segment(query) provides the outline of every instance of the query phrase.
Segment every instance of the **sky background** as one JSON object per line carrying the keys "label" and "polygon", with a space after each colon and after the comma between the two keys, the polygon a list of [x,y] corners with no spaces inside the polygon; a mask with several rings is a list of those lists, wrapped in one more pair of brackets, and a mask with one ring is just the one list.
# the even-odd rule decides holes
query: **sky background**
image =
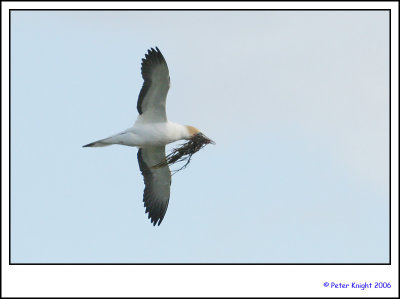
{"label": "sky background", "polygon": [[[389,258],[389,14],[385,11],[48,11],[12,11],[11,16],[11,261],[15,263],[388,263]],[[167,60],[172,81],[166,106],[170,121],[197,126],[218,144],[206,147],[195,155],[189,167],[173,176],[170,201],[166,216],[159,227],[153,227],[145,214],[142,199],[144,185],[138,166],[135,148],[115,146],[104,148],[81,148],[85,144],[118,132],[132,125],[137,117],[136,102],[142,83],[140,64],[148,48],[158,46]]]}

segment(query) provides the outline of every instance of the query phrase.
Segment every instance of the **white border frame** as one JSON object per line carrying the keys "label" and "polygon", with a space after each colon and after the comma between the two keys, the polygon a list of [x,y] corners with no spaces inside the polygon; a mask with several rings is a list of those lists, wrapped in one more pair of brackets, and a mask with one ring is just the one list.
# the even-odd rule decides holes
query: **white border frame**
{"label": "white border frame", "polygon": [[[178,297],[182,296],[275,297],[365,297],[397,297],[399,293],[398,284],[398,229],[399,225],[398,154],[399,95],[398,88],[398,57],[399,53],[398,44],[398,1],[386,2],[229,2],[145,2],[2,2],[2,175],[2,297],[76,297],[128,297],[137,296]],[[391,147],[391,255],[391,265],[197,265],[64,265],[60,266],[54,265],[9,265],[9,118],[9,9],[137,9],[147,9],[391,9]],[[333,289],[324,287],[323,283],[334,281],[338,283],[361,282],[391,282],[392,289]]]}

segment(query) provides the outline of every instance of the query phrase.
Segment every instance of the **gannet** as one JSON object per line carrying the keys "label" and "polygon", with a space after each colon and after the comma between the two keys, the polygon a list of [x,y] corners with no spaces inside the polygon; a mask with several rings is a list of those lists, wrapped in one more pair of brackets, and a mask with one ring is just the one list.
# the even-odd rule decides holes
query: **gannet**
{"label": "gannet", "polygon": [[170,196],[171,172],[167,162],[160,167],[154,167],[166,160],[165,147],[168,144],[180,140],[201,140],[201,145],[210,143],[215,144],[212,140],[205,136],[200,130],[193,126],[180,124],[169,121],[166,114],[166,100],[168,91],[170,87],[170,79],[168,67],[165,59],[160,50],[156,47],[148,50],[141,64],[141,72],[144,82],[138,97],[137,108],[139,114],[133,126],[121,132],[106,138],[85,145],[82,147],[102,147],[117,144],[134,147],[139,147],[137,157],[140,170],[143,176],[145,187],[143,194],[143,198],[145,210],[154,226],[158,223],[160,225],[165,215],[168,205]]}

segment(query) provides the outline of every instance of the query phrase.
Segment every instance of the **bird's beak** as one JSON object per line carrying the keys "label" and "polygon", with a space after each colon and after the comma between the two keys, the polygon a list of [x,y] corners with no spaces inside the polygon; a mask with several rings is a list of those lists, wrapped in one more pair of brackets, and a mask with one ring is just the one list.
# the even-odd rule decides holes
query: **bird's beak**
{"label": "bird's beak", "polygon": [[212,140],[202,133],[201,134],[204,139],[205,139],[206,143],[215,145],[216,143]]}

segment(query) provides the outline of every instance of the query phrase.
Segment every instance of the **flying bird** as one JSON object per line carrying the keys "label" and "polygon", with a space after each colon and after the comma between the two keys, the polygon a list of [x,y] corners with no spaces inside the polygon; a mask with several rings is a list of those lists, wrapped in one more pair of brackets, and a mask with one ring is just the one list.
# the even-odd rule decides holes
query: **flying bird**
{"label": "flying bird", "polygon": [[[168,120],[166,112],[166,100],[168,91],[170,87],[170,79],[168,67],[165,58],[156,46],[148,50],[141,64],[141,72],[144,82],[138,97],[137,108],[139,114],[133,126],[121,132],[106,138],[87,144],[82,147],[102,147],[117,144],[139,148],[137,155],[139,167],[143,176],[145,187],[143,194],[145,210],[154,226],[161,223],[164,218],[168,205],[170,196],[171,174],[169,166],[179,161],[187,161],[183,168],[189,163],[192,155],[206,145],[215,143],[193,126],[177,124]],[[188,140],[185,144],[173,150],[168,156],[165,152],[165,145],[180,140]]]}

